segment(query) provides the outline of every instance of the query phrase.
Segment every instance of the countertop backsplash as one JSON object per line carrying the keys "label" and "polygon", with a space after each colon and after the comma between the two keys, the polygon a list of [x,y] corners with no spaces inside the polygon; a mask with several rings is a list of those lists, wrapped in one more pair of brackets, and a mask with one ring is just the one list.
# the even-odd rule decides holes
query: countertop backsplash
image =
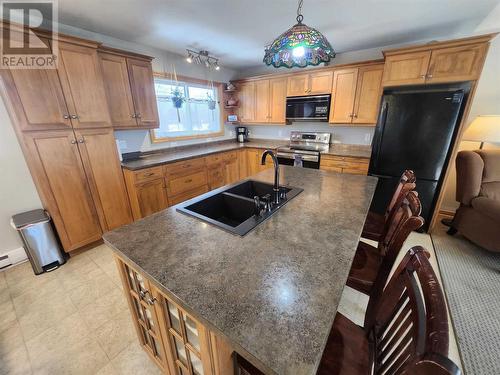
{"label": "countertop backsplash", "polygon": [[[286,126],[280,125],[247,125],[250,133],[250,138],[288,140],[291,131],[327,132],[332,134],[332,143],[354,144],[361,145],[370,145],[373,137],[374,127],[330,126],[326,123],[310,122],[297,122]],[[235,126],[231,125],[225,125],[225,134],[222,136],[205,138],[194,140],[172,142],[152,143],[149,135],[149,131],[145,130],[133,130],[115,131],[115,137],[119,143],[119,146],[122,153],[138,151],[144,152],[194,144],[201,144],[235,138]]]}

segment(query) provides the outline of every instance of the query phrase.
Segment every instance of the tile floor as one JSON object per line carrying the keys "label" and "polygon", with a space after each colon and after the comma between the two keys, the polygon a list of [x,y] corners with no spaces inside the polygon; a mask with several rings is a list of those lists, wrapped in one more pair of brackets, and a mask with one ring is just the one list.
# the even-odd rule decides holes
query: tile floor
{"label": "tile floor", "polygon": [[[107,375],[130,374],[161,374],[157,368],[138,344],[126,301],[121,288],[121,283],[111,250],[103,244],[90,250],[70,258],[66,265],[50,273],[35,276],[29,263],[24,263],[0,273],[0,374],[48,374],[52,375],[71,374],[90,374]],[[346,286],[338,309],[356,323],[362,325],[368,297]],[[403,247],[400,257],[413,245],[422,245],[431,252],[431,260],[437,269],[430,235],[413,233]],[[457,347],[451,332],[450,358],[460,365]]]}
{"label": "tile floor", "polygon": [[24,263],[0,273],[0,375],[9,374],[97,374],[101,375],[136,374],[161,374],[138,343],[112,253],[104,244],[69,259],[66,265],[50,273],[35,276],[29,263]]}

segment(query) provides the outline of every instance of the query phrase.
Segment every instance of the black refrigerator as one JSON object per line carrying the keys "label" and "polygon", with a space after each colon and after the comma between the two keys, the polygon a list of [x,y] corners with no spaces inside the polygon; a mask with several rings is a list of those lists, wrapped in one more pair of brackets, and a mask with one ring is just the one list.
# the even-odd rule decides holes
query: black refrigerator
{"label": "black refrigerator", "polygon": [[371,207],[372,211],[383,214],[393,194],[400,177],[405,169],[412,169],[416,175],[417,190],[422,203],[422,216],[425,220],[424,231],[428,228],[442,184],[452,147],[454,143],[470,90],[470,83],[460,83],[444,85],[410,87],[384,90],[378,121],[372,143],[372,152],[368,174],[379,178],[378,183]]}

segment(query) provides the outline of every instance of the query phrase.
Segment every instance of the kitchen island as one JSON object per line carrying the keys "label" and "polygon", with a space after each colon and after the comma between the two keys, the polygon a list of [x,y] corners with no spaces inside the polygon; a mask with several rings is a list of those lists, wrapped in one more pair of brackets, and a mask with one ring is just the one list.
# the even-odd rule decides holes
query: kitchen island
{"label": "kitchen island", "polygon": [[[210,334],[203,337],[198,351],[188,343],[183,334],[181,338],[174,332],[176,323],[170,315],[170,301],[266,374],[315,374],[331,327],[376,185],[376,178],[281,166],[281,185],[302,188],[304,191],[244,237],[234,235],[176,211],[175,206],[106,234],[104,240],[115,252],[118,258],[142,276],[158,291],[158,294],[131,290],[132,297],[143,298],[145,307],[154,305],[159,296],[166,296],[167,303],[161,302],[168,318],[154,319],[154,325],[167,325],[160,330],[161,335],[171,333],[170,340],[163,338],[168,372],[199,373],[196,363],[183,368],[185,353],[179,356],[178,342],[184,336],[187,351],[206,358],[212,356],[214,363],[199,365],[204,373],[222,373],[220,362],[225,360],[216,353],[217,345],[210,344]],[[254,180],[273,183],[273,170],[266,170],[252,177]],[[192,322],[180,319],[183,333],[192,333]],[[126,275],[121,272],[127,288],[131,287]],[[153,333],[153,341],[163,341]]]}

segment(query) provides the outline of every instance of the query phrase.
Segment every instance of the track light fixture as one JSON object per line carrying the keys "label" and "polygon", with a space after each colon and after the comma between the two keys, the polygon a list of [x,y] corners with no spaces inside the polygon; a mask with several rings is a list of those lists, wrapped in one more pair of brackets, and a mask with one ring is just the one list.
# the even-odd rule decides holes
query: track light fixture
{"label": "track light fixture", "polygon": [[194,63],[198,64],[203,65],[209,69],[220,70],[220,67],[218,63],[218,58],[209,55],[209,52],[205,50],[197,51],[187,49],[187,54],[186,61],[189,63]]}

